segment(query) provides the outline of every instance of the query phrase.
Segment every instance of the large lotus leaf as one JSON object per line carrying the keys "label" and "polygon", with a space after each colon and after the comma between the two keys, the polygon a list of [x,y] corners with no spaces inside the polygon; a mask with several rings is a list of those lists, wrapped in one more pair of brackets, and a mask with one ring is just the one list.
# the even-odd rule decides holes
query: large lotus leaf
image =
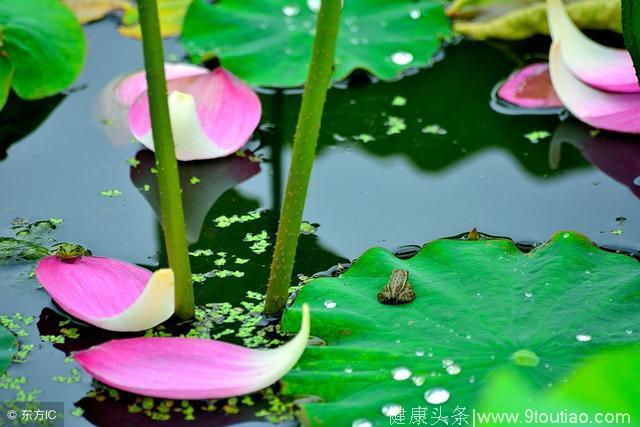
{"label": "large lotus leaf", "polygon": [[[490,38],[497,38],[510,40],[527,38],[536,34],[549,34],[546,15],[545,0],[455,0],[448,9],[447,14],[454,18],[454,31],[471,38],[482,40]],[[579,27],[587,29],[602,29],[622,32],[620,0],[566,0],[568,11],[574,21]]]}
{"label": "large lotus leaf", "polygon": [[[251,84],[280,87],[300,86],[306,81],[317,14],[307,6],[307,0],[290,0],[286,2],[273,0],[223,0],[214,4],[201,0],[195,0],[187,12],[181,39],[186,50],[195,58],[206,58],[211,55],[218,56],[224,67]],[[449,35],[449,24],[439,0],[350,0],[344,2],[336,51],[335,79],[343,79],[355,69],[364,69],[385,80],[397,78],[408,68],[428,66],[442,39]],[[309,0],[310,4],[319,3]]]}
{"label": "large lotus leaf", "polygon": [[0,73],[0,85],[7,86],[7,78],[11,78],[11,87],[21,98],[30,100],[43,98],[58,93],[70,85],[80,73],[84,61],[86,46],[84,36],[80,25],[71,11],[58,0],[36,0],[22,1],[0,0],[0,55],[8,58],[14,69],[13,73]]}
{"label": "large lotus leaf", "polygon": [[[631,348],[597,355],[589,359],[574,372],[556,386],[544,391],[535,390],[528,384],[526,379],[511,370],[506,370],[497,374],[482,391],[479,400],[478,412],[485,422],[478,422],[477,425],[490,426],[505,425],[483,414],[508,413],[518,417],[528,425],[550,425],[540,414],[557,414],[566,413],[568,417],[553,425],[564,426],[577,425],[568,416],[577,416],[582,425],[593,423],[604,425],[622,424],[640,426],[640,407],[637,403],[640,395],[640,347],[632,346]],[[602,417],[602,413],[618,419],[616,423],[612,417],[605,423],[603,418],[599,423],[597,417]]]}
{"label": "large lotus leaf", "polygon": [[16,339],[12,333],[7,329],[3,326],[0,326],[0,376],[4,373],[10,364],[15,353],[17,348],[17,343]]}
{"label": "large lotus leaf", "polygon": [[[284,380],[286,394],[319,396],[324,401],[303,404],[303,415],[312,425],[343,426],[363,417],[378,425],[388,425],[389,421],[381,411],[386,404],[402,405],[409,417],[413,408],[438,406],[425,400],[425,392],[442,387],[450,396],[440,407],[451,416],[456,407],[473,408],[479,390],[494,371],[513,366],[524,375],[531,387],[544,388],[557,383],[588,356],[620,344],[639,342],[640,334],[632,329],[640,323],[640,266],[635,258],[600,250],[584,236],[571,232],[562,232],[553,236],[550,241],[528,253],[523,253],[509,240],[435,240],[410,259],[402,261],[380,247],[367,250],[342,277],[315,279],[301,291],[294,304],[284,315],[283,328],[294,331],[299,323],[301,303],[309,303],[312,315],[312,334],[326,340],[326,346],[308,348],[298,365]],[[379,304],[376,296],[393,269],[407,269],[417,296],[412,303],[395,306]]]}

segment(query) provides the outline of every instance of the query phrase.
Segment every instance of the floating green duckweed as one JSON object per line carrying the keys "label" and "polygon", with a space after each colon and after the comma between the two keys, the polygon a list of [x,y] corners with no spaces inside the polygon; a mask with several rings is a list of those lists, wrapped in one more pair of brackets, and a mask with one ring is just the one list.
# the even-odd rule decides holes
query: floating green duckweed
{"label": "floating green duckweed", "polygon": [[407,102],[407,100],[405,97],[401,96],[395,96],[392,101],[391,104],[393,106],[405,106]]}
{"label": "floating green duckweed", "polygon": [[230,217],[223,215],[218,217],[214,219],[215,226],[221,228],[225,228],[235,223],[243,223],[261,218],[261,211],[256,210],[243,215],[234,215]]}
{"label": "floating green duckweed", "polygon": [[100,191],[100,195],[111,198],[113,197],[117,197],[122,195],[122,193],[120,190],[114,189],[110,189],[108,190],[104,190]]}
{"label": "floating green duckweed", "polygon": [[201,181],[198,177],[194,176],[192,176],[189,181],[190,183],[194,185],[200,183]]}
{"label": "floating green duckweed", "polygon": [[445,135],[449,132],[438,124],[432,124],[427,126],[426,126],[421,129],[421,132],[425,134],[438,135]]}
{"label": "floating green duckweed", "polygon": [[127,159],[127,164],[131,166],[132,167],[136,168],[140,163],[140,161],[133,157],[131,157]]}
{"label": "floating green duckweed", "polygon": [[547,138],[551,136],[551,133],[547,131],[534,131],[524,135],[524,137],[530,141],[530,142],[535,144],[539,142],[543,139]]}
{"label": "floating green duckweed", "polygon": [[363,134],[365,133],[353,136],[353,139],[361,142],[366,143],[370,142],[375,141],[375,137],[369,134]]}
{"label": "floating green duckweed", "polygon": [[393,116],[389,116],[384,124],[387,128],[386,135],[394,135],[399,134],[407,128],[406,124],[404,119],[399,117]]}

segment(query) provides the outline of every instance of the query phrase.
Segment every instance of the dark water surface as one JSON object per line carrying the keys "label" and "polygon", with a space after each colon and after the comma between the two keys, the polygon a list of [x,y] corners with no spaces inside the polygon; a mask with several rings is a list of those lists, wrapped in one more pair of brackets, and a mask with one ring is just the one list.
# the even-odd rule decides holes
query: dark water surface
{"label": "dark water surface", "polygon": [[[640,142],[605,134],[590,136],[589,129],[571,120],[561,122],[557,116],[502,115],[490,109],[490,90],[516,67],[522,52],[547,49],[544,44],[510,52],[499,46],[466,42],[446,48],[444,59],[428,69],[394,83],[371,83],[360,74],[330,92],[304,218],[317,226],[317,234],[303,235],[295,273],[309,275],[356,256],[375,245],[392,249],[461,233],[477,226],[483,232],[511,237],[517,242],[542,243],[558,230],[571,229],[584,233],[601,246],[640,252],[640,186],[632,182],[640,175]],[[71,94],[36,104],[13,102],[0,116],[0,135],[3,145],[29,123],[54,110],[35,131],[8,148],[6,158],[0,161],[1,202],[0,227],[4,236],[12,236],[11,221],[17,217],[32,219],[61,218],[65,221],[51,234],[58,240],[81,243],[97,254],[151,266],[163,263],[163,247],[154,209],[155,193],[138,190],[155,179],[148,171],[154,158],[137,144],[113,145],[93,112],[97,98],[105,85],[119,74],[142,68],[140,43],[118,36],[111,21],[86,26],[89,48],[86,67]],[[247,146],[265,160],[259,164],[244,156],[182,165],[189,235],[193,248],[223,251],[252,261],[242,266],[243,277],[211,278],[196,286],[197,302],[240,301],[248,290],[264,291],[271,250],[256,255],[243,240],[246,234],[266,231],[273,243],[277,214],[266,210],[258,220],[222,228],[213,226],[216,218],[278,207],[288,164],[289,149],[299,102],[299,91],[276,93],[262,93],[264,123]],[[67,412],[91,389],[91,379],[84,374],[78,384],[61,384],[51,381],[53,375],[68,375],[74,363],[63,363],[65,353],[37,338],[63,319],[54,311],[47,295],[29,275],[30,263],[0,267],[0,313],[34,315],[39,324],[26,327],[31,336],[25,340],[36,345],[27,364],[11,366],[10,375],[28,375],[28,389],[41,388],[40,402],[64,400]],[[109,402],[99,406],[85,406],[86,418],[69,416],[68,425],[86,425],[89,421],[106,425],[147,424],[148,418],[128,414],[124,406]],[[212,415],[197,422],[221,425],[243,422],[244,418]],[[542,130],[554,135],[533,144],[523,135]],[[213,268],[205,259],[194,259],[194,273],[205,273]],[[167,42],[167,54],[180,58],[182,51],[176,42]],[[125,160],[135,155],[142,165],[132,170]],[[105,190],[120,190],[122,195],[110,198],[99,194]],[[13,392],[0,389],[0,400],[12,398]],[[392,105],[394,98],[407,100],[404,106]],[[202,180],[195,186],[188,182],[193,175]],[[438,129],[437,124],[446,134],[428,133]]]}

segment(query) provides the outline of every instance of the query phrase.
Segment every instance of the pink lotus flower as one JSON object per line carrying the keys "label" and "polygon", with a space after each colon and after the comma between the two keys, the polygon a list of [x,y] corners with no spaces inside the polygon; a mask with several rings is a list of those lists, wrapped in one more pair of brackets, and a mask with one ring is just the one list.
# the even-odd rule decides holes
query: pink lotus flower
{"label": "pink lotus flower", "polygon": [[85,256],[64,260],[54,256],[48,256],[40,261],[36,268],[36,277],[57,304],[74,317],[101,328],[114,331],[141,331],[155,326],[170,318],[175,309],[174,294],[174,277],[171,269],[160,269],[153,273],[145,269],[119,260],[101,257]]}
{"label": "pink lotus flower", "polygon": [[254,392],[274,384],[292,368],[301,356],[307,344],[310,329],[309,308],[305,303],[300,331],[291,341],[278,348],[266,350],[250,349],[219,341],[194,338],[162,337],[150,337],[114,340],[75,354],[75,358],[82,368],[99,381],[117,389],[153,397],[171,399],[220,399]]}
{"label": "pink lotus flower", "polygon": [[550,30],[553,40],[549,56],[549,71],[552,88],[548,87],[548,79],[541,77],[537,79],[537,93],[542,95],[527,97],[517,90],[529,84],[539,70],[539,77],[544,75],[543,65],[535,65],[516,74],[499,89],[499,96],[509,102],[527,108],[535,108],[546,106],[544,100],[553,98],[544,94],[555,93],[565,107],[576,117],[583,122],[601,129],[625,133],[640,133],[640,123],[638,119],[640,112],[640,88],[630,56],[626,50],[610,48],[599,44],[586,37],[573,23],[567,13],[561,0],[547,0],[547,11]]}
{"label": "pink lotus flower", "polygon": [[[177,159],[185,161],[223,157],[236,152],[248,141],[259,122],[261,114],[261,105],[258,97],[251,88],[222,68],[210,71],[205,68],[186,64],[165,64],[165,72],[168,83],[169,107]],[[154,150],[148,104],[146,78],[144,71],[140,71],[111,84],[105,89],[99,104],[99,117],[117,128],[122,119],[122,111],[126,108],[128,127],[135,138],[149,149]],[[116,140],[122,139],[122,132],[112,132]]]}

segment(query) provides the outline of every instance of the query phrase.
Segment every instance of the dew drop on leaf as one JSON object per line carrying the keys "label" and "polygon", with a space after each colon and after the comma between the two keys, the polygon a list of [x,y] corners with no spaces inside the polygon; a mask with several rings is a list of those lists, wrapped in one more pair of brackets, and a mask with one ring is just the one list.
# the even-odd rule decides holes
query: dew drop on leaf
{"label": "dew drop on leaf", "polygon": [[419,19],[421,16],[421,10],[419,9],[414,9],[410,10],[409,14],[412,19]]}
{"label": "dew drop on leaf", "polygon": [[392,376],[394,380],[399,381],[403,381],[411,377],[412,373],[408,368],[404,367],[397,367],[392,370]]}
{"label": "dew drop on leaf", "polygon": [[587,342],[591,341],[592,338],[591,335],[585,334],[577,334],[576,336],[576,340],[580,342]]}
{"label": "dew drop on leaf", "polygon": [[414,376],[412,377],[412,381],[414,384],[415,385],[419,387],[423,385],[425,383],[426,377],[425,375],[417,375],[419,376]]}
{"label": "dew drop on leaf", "polygon": [[284,15],[290,17],[296,16],[300,13],[300,9],[298,6],[292,5],[287,5],[282,8],[282,10]]}
{"label": "dew drop on leaf", "polygon": [[404,51],[399,51],[401,52],[396,52],[391,55],[391,58],[392,62],[398,65],[406,65],[412,62],[414,57],[411,53]]}
{"label": "dew drop on leaf", "polygon": [[324,306],[329,309],[332,309],[336,307],[337,305],[337,303],[333,300],[328,299],[330,300],[324,300]]}
{"label": "dew drop on leaf", "polygon": [[423,357],[425,353],[423,350],[416,350],[415,353],[415,355],[419,357]]}
{"label": "dew drop on leaf", "polygon": [[454,363],[446,367],[446,370],[449,375],[458,375],[461,371],[461,367],[458,365]]}
{"label": "dew drop on leaf", "polygon": [[383,406],[381,410],[382,414],[388,417],[394,417],[398,415],[401,411],[402,410],[402,406],[398,404],[392,403],[391,404],[387,404]]}
{"label": "dew drop on leaf", "polygon": [[450,393],[445,389],[440,387],[435,387],[437,388],[432,388],[426,391],[424,395],[425,400],[429,403],[433,405],[439,405],[444,403],[448,401],[450,397]]}
{"label": "dew drop on leaf", "polygon": [[353,427],[373,427],[373,424],[368,420],[364,418],[363,418],[353,421],[352,426]]}

